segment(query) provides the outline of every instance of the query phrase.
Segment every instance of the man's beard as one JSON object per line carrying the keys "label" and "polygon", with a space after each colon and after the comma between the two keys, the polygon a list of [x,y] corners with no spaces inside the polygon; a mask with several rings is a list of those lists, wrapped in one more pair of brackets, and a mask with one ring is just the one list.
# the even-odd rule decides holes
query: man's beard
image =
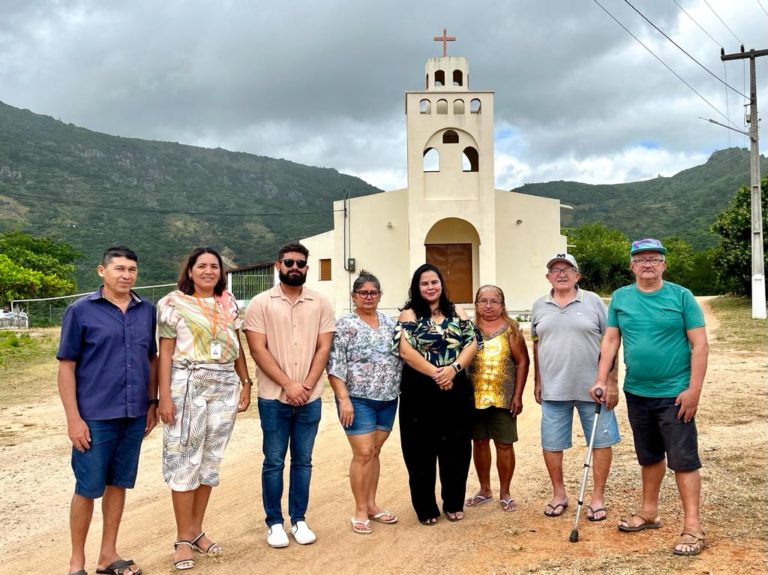
{"label": "man's beard", "polygon": [[290,273],[285,273],[279,272],[279,278],[281,282],[289,286],[302,286],[306,281],[306,274],[299,272]]}

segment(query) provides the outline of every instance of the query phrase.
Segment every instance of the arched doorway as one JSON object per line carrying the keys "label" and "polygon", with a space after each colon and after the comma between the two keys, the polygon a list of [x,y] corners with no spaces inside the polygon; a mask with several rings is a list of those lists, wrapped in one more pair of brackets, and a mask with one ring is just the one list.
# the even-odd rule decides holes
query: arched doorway
{"label": "arched doorway", "polygon": [[426,261],[440,268],[445,280],[445,286],[452,301],[459,303],[472,303],[474,294],[473,283],[478,271],[478,247],[480,243],[479,236],[474,226],[466,221],[458,218],[446,218],[434,224],[425,238]]}

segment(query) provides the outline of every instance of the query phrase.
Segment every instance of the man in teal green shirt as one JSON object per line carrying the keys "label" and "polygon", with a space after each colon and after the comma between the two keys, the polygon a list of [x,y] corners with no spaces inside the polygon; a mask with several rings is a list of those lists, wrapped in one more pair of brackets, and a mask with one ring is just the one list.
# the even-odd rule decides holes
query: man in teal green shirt
{"label": "man in teal green shirt", "polygon": [[[673,549],[676,555],[694,555],[700,553],[704,545],[704,534],[699,519],[700,491],[699,459],[695,417],[707,366],[708,346],[703,313],[690,291],[676,284],[664,281],[666,248],[657,239],[646,239],[633,242],[630,253],[631,267],[637,282],[614,292],[609,310],[596,382],[590,391],[595,401],[602,401],[611,410],[617,401],[618,393],[609,393],[608,374],[623,338],[626,370],[624,389],[637,457],[642,469],[643,496],[641,509],[618,523],[619,531],[634,532],[661,527],[658,505],[660,488],[667,466],[674,471],[684,513],[683,530]],[[602,400],[595,395],[596,389],[602,389]]]}

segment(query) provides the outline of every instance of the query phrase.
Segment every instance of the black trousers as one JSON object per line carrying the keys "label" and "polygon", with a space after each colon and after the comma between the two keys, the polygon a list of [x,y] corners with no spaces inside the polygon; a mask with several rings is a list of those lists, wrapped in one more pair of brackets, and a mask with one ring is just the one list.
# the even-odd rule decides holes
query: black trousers
{"label": "black trousers", "polygon": [[402,376],[399,417],[402,452],[409,475],[409,482],[412,504],[420,522],[441,516],[436,499],[436,467],[439,467],[443,512],[454,512],[463,510],[467,479],[471,460],[471,425],[474,406],[471,386],[464,372],[458,373],[454,380],[453,389],[446,391],[440,389],[431,378],[405,365]]}

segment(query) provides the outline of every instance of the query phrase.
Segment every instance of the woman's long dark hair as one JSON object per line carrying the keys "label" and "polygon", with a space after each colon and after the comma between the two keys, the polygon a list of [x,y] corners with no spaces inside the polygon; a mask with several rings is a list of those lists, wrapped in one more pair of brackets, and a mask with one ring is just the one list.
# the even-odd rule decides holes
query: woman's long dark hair
{"label": "woman's long dark hair", "polygon": [[401,310],[409,309],[413,310],[417,318],[430,318],[432,314],[429,303],[421,296],[419,283],[422,275],[426,272],[432,271],[437,275],[440,281],[442,289],[439,300],[438,307],[445,317],[453,317],[456,315],[455,306],[448,298],[447,290],[442,273],[437,267],[429,263],[425,263],[415,270],[411,281],[409,291],[409,297]]}
{"label": "woman's long dark hair", "polygon": [[195,290],[193,280],[189,277],[189,273],[196,263],[197,259],[204,254],[212,254],[217,258],[220,268],[220,278],[214,288],[214,292],[215,296],[220,296],[225,290],[227,285],[225,269],[222,258],[216,250],[210,247],[198,247],[192,251],[182,266],[177,283],[178,289],[187,295],[193,295]]}

